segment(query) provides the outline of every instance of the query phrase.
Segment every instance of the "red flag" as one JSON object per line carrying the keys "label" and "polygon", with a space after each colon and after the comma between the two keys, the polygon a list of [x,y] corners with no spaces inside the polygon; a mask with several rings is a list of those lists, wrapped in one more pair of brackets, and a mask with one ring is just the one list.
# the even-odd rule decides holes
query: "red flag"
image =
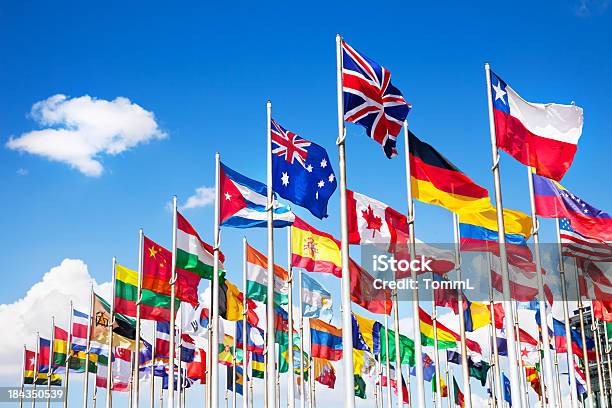
{"label": "red flag", "polygon": [[505,312],[503,306],[504,305],[500,302],[498,303],[494,303],[494,314],[495,328],[498,329],[503,329],[504,325]]}
{"label": "red flag", "polygon": [[349,259],[350,268],[351,298],[352,301],[373,313],[389,315],[392,307],[391,293],[391,289],[376,289],[374,286],[374,278],[364,269],[353,260]]}
{"label": "red flag", "polygon": [[206,354],[204,349],[197,348],[195,351],[194,358],[193,362],[187,363],[187,377],[193,380],[199,380],[202,384],[206,384]]}

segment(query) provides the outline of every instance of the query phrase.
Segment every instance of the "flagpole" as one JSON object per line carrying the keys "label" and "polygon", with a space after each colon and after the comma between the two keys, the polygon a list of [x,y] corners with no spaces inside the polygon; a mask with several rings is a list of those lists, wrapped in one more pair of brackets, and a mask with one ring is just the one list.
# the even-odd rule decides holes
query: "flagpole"
{"label": "flagpole", "polygon": [[[583,309],[583,305],[578,283],[579,281],[579,273],[577,261],[575,257],[573,259],[575,276],[576,282],[576,291],[578,306],[580,326],[580,331],[582,344],[583,360],[585,368],[585,373],[587,389],[587,393],[589,397],[589,406],[593,408],[594,404],[593,403],[594,398],[592,390],[592,384],[590,372],[590,367],[587,348],[585,330],[584,318]],[[571,343],[568,343],[568,348],[571,348]]]}
{"label": "flagpole", "polygon": [[20,383],[19,404],[19,408],[23,408],[23,397],[25,386],[25,378],[26,354],[26,346],[24,343],[23,347],[22,366]]}
{"label": "flagpole", "polygon": [[593,334],[595,346],[596,363],[597,369],[599,391],[600,407],[607,407],[604,391],[603,375],[602,370],[602,364],[599,352],[600,352],[599,330],[599,326],[593,315],[592,306],[591,309],[591,330]]}
{"label": "flagpole", "polygon": [[[309,408],[313,408],[314,407],[313,394],[315,378],[312,374],[315,370],[311,370],[311,375],[309,375],[309,381],[308,386],[309,390]],[[310,337],[309,358],[309,365],[312,369],[314,366],[314,359],[312,356],[312,340]],[[309,327],[310,325],[310,320],[308,320],[309,322]]]}
{"label": "flagpole", "polygon": [[[519,368],[520,381],[521,399],[523,403],[523,406],[528,407],[529,403],[527,394],[527,390],[525,382],[526,380],[525,373],[524,364],[521,353],[522,353],[520,337],[520,320],[516,309],[516,305],[514,302],[512,305],[512,313],[516,316],[515,325],[515,340],[517,341],[519,348],[519,352],[516,356],[518,357],[516,362]],[[509,358],[510,366],[512,363],[509,353]]]}
{"label": "flagpole", "polygon": [[[288,379],[288,408],[295,408],[295,396],[294,383],[295,379],[294,374],[294,359],[293,350],[294,346],[293,341],[293,278],[294,276],[292,268],[292,231],[290,225],[287,229],[287,251],[288,291],[288,323],[289,327],[288,346],[289,350],[288,361],[289,368]],[[303,361],[303,355],[301,359]]]}
{"label": "flagpole", "polygon": [[[424,379],[422,355],[422,345],[420,333],[420,326],[419,303],[418,284],[412,292],[412,302],[413,316],[415,353],[418,358],[415,358],[415,365],[417,388],[418,402],[418,406],[422,407],[426,405],[424,387]],[[414,226],[414,207],[411,180],[409,144],[409,139],[408,122],[403,122],[404,138],[406,183],[407,197],[408,216],[410,255],[416,259],[416,250]],[[413,282],[418,283],[417,274],[417,272],[411,267],[411,278]]]}
{"label": "flagpole", "polygon": [[106,388],[106,408],[112,408],[112,364],[113,366],[112,357],[112,340],[113,336],[114,314],[115,293],[116,275],[116,257],[112,257],[112,283],[110,309],[109,318],[108,339],[107,343],[108,351],[108,368]]}
{"label": "flagpole", "polygon": [[52,318],[50,347],[49,358],[49,362],[47,376],[47,391],[48,391],[46,404],[47,408],[50,408],[51,404],[50,394],[51,388],[52,368],[54,353],[55,329],[55,319],[53,315]]}
{"label": "flagpole", "polygon": [[90,288],[90,305],[88,319],[87,336],[86,343],[85,356],[86,360],[83,385],[82,408],[87,408],[88,402],[88,394],[89,372],[90,347],[91,329],[93,318],[93,299],[94,293],[92,284]]}
{"label": "flagpole", "polygon": [[[556,352],[553,356],[554,357],[555,373],[555,388],[556,402],[555,406],[557,407],[561,407],[561,394],[560,375],[559,373],[560,369],[559,364],[559,360]],[[568,364],[568,366],[568,372],[570,369]]]}
{"label": "flagpole", "polygon": [[[237,385],[236,381],[237,375],[236,376],[237,358],[236,352],[237,350],[237,333],[235,333],[233,341],[233,355],[232,378],[232,385],[233,383],[232,392],[232,408],[237,408],[236,402],[237,390],[236,392]],[[243,345],[247,341],[245,338],[245,334],[243,331]],[[246,298],[246,291],[244,296]],[[244,360],[244,355],[243,358]]]}
{"label": "flagpole", "polygon": [[65,384],[64,385],[64,396],[63,407],[66,408],[68,407],[68,392],[69,370],[69,363],[71,356],[72,331],[73,317],[73,303],[71,299],[70,304],[70,316],[69,321],[68,340],[66,348],[65,376],[64,377]]}
{"label": "flagpole", "polygon": [[156,343],[156,337],[157,332],[156,327],[156,322],[153,327],[153,331],[152,352],[151,375],[150,386],[150,408],[154,408],[155,396],[155,380],[154,382],[155,376],[155,365]]}
{"label": "flagpole", "polygon": [[[610,387],[612,388],[612,362],[610,357],[610,353],[612,349],[609,344],[609,340],[607,330],[607,323],[603,320],[605,346],[602,350],[602,354],[605,350],[606,356],[608,370],[609,380]],[[612,389],[607,390],[611,393],[612,393]]]}
{"label": "flagpole", "polygon": [[340,210],[341,244],[342,275],[341,286],[342,312],[342,336],[343,354],[344,398],[343,403],[346,408],[355,408],[354,387],[354,368],[353,355],[351,298],[349,260],[348,225],[347,202],[346,191],[347,187],[346,172],[344,113],[342,62],[342,37],[337,33],[336,38],[337,80],[338,134],[337,142],[339,155],[340,195]]}
{"label": "flagpole", "polygon": [[388,324],[388,316],[385,312],[385,342],[386,350],[385,348],[386,356],[386,366],[387,388],[386,392],[387,396],[387,408],[391,408],[392,404],[391,388],[390,379],[391,379],[390,372],[390,350]]}
{"label": "flagpole", "polygon": [[266,335],[268,340],[267,345],[269,351],[266,368],[268,374],[266,380],[266,386],[268,393],[267,408],[274,408],[276,401],[275,373],[276,369],[274,329],[274,258],[273,203],[272,179],[271,124],[272,105],[269,99],[266,106],[267,110],[267,135],[266,150],[267,172],[267,274],[268,278],[267,283],[267,306]]}
{"label": "flagpole", "polygon": [[139,228],[139,243],[138,266],[137,298],[136,309],[136,343],[134,371],[133,373],[134,381],[133,391],[134,407],[139,408],[139,386],[140,346],[141,312],[142,290],[143,257],[144,241],[143,229]]}
{"label": "flagpole", "polygon": [[[440,369],[439,364],[438,336],[437,333],[437,309],[435,299],[435,293],[433,285],[431,289],[433,299],[432,306],[432,319],[434,334],[434,353],[435,375],[435,384],[436,388],[435,399],[435,404],[437,408],[442,408],[441,393]],[[432,282],[434,278],[434,272],[432,272]]]}
{"label": "flagpole", "polygon": [[396,402],[397,408],[403,408],[403,392],[402,381],[401,358],[400,345],[399,322],[399,310],[397,296],[397,289],[394,289],[392,294],[394,303],[393,307],[394,319],[394,328],[395,334],[394,338],[395,348],[395,357],[397,370],[396,371],[396,378],[398,394],[398,397]]}
{"label": "flagpole", "polygon": [[242,276],[243,290],[243,306],[242,327],[243,339],[242,337],[243,345],[243,376],[245,383],[243,389],[242,404],[243,408],[248,408],[248,403],[249,397],[248,388],[249,382],[247,358],[248,352],[248,341],[249,337],[247,321],[248,304],[247,299],[247,271],[248,267],[247,262],[247,241],[245,236],[242,240],[243,252],[243,272]]}
{"label": "flagpole", "polygon": [[[485,68],[488,102],[488,112],[493,165],[492,170],[494,178],[496,207],[498,230],[498,237],[503,291],[506,326],[507,330],[507,344],[509,356],[515,356],[517,352],[514,328],[514,316],[512,312],[512,304],[510,294],[510,286],[505,239],[505,229],[503,211],[500,170],[499,165],[500,157],[497,146],[495,124],[493,112],[491,85],[490,67],[488,63],[485,63]],[[509,364],[509,370],[512,395],[519,395],[520,390],[518,369],[515,364]]]}
{"label": "flagpole", "polygon": [[[300,375],[301,379],[300,384],[300,408],[305,408],[305,392],[304,387],[305,377],[304,373],[305,369],[304,346],[304,333],[303,326],[304,322],[303,313],[303,303],[302,280],[302,269],[299,269],[299,316],[300,338]],[[311,376],[313,375],[312,370],[309,375]]]}
{"label": "flagpole", "polygon": [[[559,260],[559,269],[562,292],[562,298],[566,346],[566,352],[570,385],[570,391],[572,408],[578,408],[578,397],[576,381],[575,364],[573,352],[571,331],[569,314],[567,290],[565,272],[565,267],[561,241],[560,234],[560,222],[558,218],[555,223],[557,235],[557,244]],[[580,294],[577,295],[580,299]]]}
{"label": "flagpole", "polygon": [[489,306],[491,325],[492,346],[493,354],[493,360],[492,362],[494,374],[494,380],[496,405],[500,407],[504,407],[504,403],[502,387],[502,380],[497,341],[497,330],[495,324],[495,313],[493,297],[493,289],[491,275],[492,264],[491,253],[487,252],[489,287]]}
{"label": "flagpole", "polygon": [[[179,305],[179,310],[178,314],[179,316],[179,321],[177,325],[178,337],[178,343],[176,352],[178,356],[178,372],[177,385],[178,399],[177,404],[179,408],[183,407],[182,406],[182,395],[184,390],[183,387],[182,364],[182,346],[183,342],[182,337],[182,327],[183,321],[182,317],[183,313],[183,309]],[[172,366],[172,371],[174,374],[174,369]]]}
{"label": "flagpole", "polygon": [[[461,343],[460,348],[462,360],[462,373],[465,398],[465,408],[471,408],[472,404],[471,397],[471,390],[469,372],[469,363],[467,354],[466,339],[464,315],[464,309],[463,294],[460,287],[457,290],[459,315],[460,337]],[[457,276],[457,281],[462,283],[460,244],[459,222],[459,218],[457,214],[453,212],[453,226],[455,261],[455,265]]]}
{"label": "flagpole", "polygon": [[39,344],[40,346],[40,336],[39,332],[36,332],[37,339],[36,342],[36,347],[34,363],[34,370],[33,387],[33,391],[32,396],[33,394],[32,403],[32,408],[35,408],[36,404],[36,382],[38,374],[38,356],[40,349]]}
{"label": "flagpole", "polygon": [[544,382],[546,394],[542,401],[545,408],[546,404],[546,395],[549,399],[549,401],[554,401],[553,383],[552,370],[553,370],[550,352],[550,343],[548,331],[548,323],[544,293],[543,276],[540,251],[539,228],[540,227],[536,212],[535,196],[533,180],[533,168],[527,165],[528,180],[530,199],[531,216],[533,221],[532,230],[532,235],[533,239],[537,277],[538,293],[538,302],[540,315],[542,336],[544,352],[544,361],[545,375]]}
{"label": "flagpole", "polygon": [[172,376],[172,380],[168,382],[168,393],[167,400],[168,408],[175,408],[174,399],[174,370],[176,333],[175,332],[176,307],[175,303],[176,297],[176,284],[177,276],[176,272],[177,246],[177,197],[173,195],[172,200],[173,213],[172,216],[172,253],[171,276],[170,282],[171,290],[171,305],[169,335],[170,335],[169,344],[169,369]]}

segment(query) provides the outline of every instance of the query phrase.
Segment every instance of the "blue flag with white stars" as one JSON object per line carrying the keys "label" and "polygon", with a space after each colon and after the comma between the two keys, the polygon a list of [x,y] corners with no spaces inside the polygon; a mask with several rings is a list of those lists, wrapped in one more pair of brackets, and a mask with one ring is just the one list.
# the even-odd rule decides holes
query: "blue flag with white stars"
{"label": "blue flag with white stars", "polygon": [[338,184],[327,153],[324,148],[293,133],[284,129],[272,119],[271,124],[272,150],[272,168],[273,190],[282,197],[309,210],[313,215],[321,219],[327,217],[327,205]]}

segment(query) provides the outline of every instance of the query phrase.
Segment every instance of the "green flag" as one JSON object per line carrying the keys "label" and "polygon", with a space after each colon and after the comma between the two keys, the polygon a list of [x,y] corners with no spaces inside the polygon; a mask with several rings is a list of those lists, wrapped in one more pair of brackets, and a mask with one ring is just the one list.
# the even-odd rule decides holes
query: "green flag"
{"label": "green flag", "polygon": [[[386,330],[381,326],[380,332],[381,354],[381,363],[386,363],[386,357],[387,353],[386,348],[386,333],[389,333],[389,362],[395,362],[395,332],[391,330]],[[400,355],[402,364],[408,364],[413,367],[415,364],[414,341],[405,336],[400,334]]]}
{"label": "green flag", "polygon": [[361,375],[356,374],[355,373],[354,378],[355,396],[360,398],[362,399],[366,399],[366,385],[364,380],[361,376]]}

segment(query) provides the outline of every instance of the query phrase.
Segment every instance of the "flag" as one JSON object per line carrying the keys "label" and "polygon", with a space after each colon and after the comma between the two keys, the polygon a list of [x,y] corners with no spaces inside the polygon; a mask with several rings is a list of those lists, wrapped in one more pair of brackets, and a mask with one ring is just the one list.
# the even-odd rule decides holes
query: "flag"
{"label": "flag", "polygon": [[180,352],[176,354],[180,355],[180,361],[189,363],[193,361],[195,355],[196,347],[193,339],[187,334],[183,333],[180,338],[180,342],[179,344],[180,348]]}
{"label": "flag", "polygon": [[384,203],[353,191],[347,190],[348,234],[350,244],[376,244],[389,243],[389,252],[392,252],[397,244],[407,244],[408,228],[407,217]]}
{"label": "flag", "polygon": [[182,389],[190,388],[193,382],[190,378],[186,377],[186,370],[175,366],[173,371],[169,367],[165,367],[165,372],[162,378],[162,389],[167,390],[169,386],[170,376],[174,377],[173,378],[174,386],[175,393],[179,388],[179,378],[180,380],[180,384]]}
{"label": "flag", "polygon": [[467,307],[464,312],[465,330],[471,332],[475,331],[482,327],[489,325],[491,323],[490,312],[488,305],[478,302],[466,301]]}
{"label": "flag", "polygon": [[376,355],[380,354],[381,346],[380,342],[381,338],[381,331],[382,325],[381,323],[371,319],[363,317],[353,312],[353,317],[354,321],[357,325],[361,338],[367,347],[367,350]]}
{"label": "flag", "polygon": [[335,385],[336,377],[335,370],[331,362],[327,359],[319,358],[313,356],[313,378],[322,385],[326,385],[329,389],[334,389]]}
{"label": "flag", "polygon": [[[243,303],[244,295],[235,285],[225,278],[219,285],[219,316],[226,320],[235,321],[242,320],[243,310]],[[256,305],[249,299],[247,299],[248,305],[247,319],[252,322],[252,324],[257,325],[257,318],[255,312]]]}
{"label": "flag", "polygon": [[[172,252],[161,246],[144,236],[143,239],[143,267],[142,288],[158,294],[171,296],[171,287],[170,282],[172,275],[171,269],[172,259]],[[178,268],[176,270],[177,279],[175,283],[176,298],[183,301],[196,305],[198,304],[198,296],[197,289],[199,284],[200,278],[196,273]],[[223,259],[221,253],[219,259]]]}
{"label": "flag", "polygon": [[88,315],[73,308],[72,313],[72,335],[71,346],[72,350],[77,351],[86,351],[87,345],[87,336],[88,328],[90,320]]}
{"label": "flag", "polygon": [[50,345],[50,340],[42,338],[39,338],[39,345],[37,359],[37,371],[36,369],[37,374],[44,373],[49,373],[50,352],[51,354]]}
{"label": "flag", "polygon": [[[395,332],[389,329],[385,329],[381,324],[380,329],[380,344],[381,350],[380,357],[381,363],[386,363],[388,357],[390,362],[396,362],[395,336]],[[415,366],[415,354],[414,341],[406,336],[399,334],[400,346],[400,354],[401,364],[407,364],[411,366]],[[389,350],[387,353],[387,332],[388,334],[388,340]]]}
{"label": "flag", "polygon": [[[194,273],[201,278],[211,280],[213,275],[214,265],[213,247],[202,240],[197,232],[185,218],[177,211],[176,252],[176,268]],[[222,271],[225,269],[223,264],[224,260],[224,255],[220,252],[218,270]]]}
{"label": "flag", "polygon": [[[440,397],[448,397],[448,388],[442,376],[440,378],[440,383],[442,391],[441,390]],[[432,385],[432,392],[437,392],[437,382],[435,374],[434,375],[431,381]]]}
{"label": "flag", "polygon": [[325,149],[317,144],[302,138],[296,134],[285,129],[272,119],[271,123],[272,153],[272,170],[273,190],[282,197],[309,210],[313,215],[321,219],[327,217],[327,203],[337,187],[336,177]]}
{"label": "flag", "polygon": [[538,370],[536,366],[526,366],[525,369],[526,375],[526,379],[530,384],[532,388],[537,394],[537,395],[541,397],[541,393],[540,378]]}
{"label": "flag", "polygon": [[[456,348],[456,343],[460,341],[460,335],[449,329],[438,321],[436,323],[438,343],[438,348],[443,349],[452,348]],[[420,308],[419,310],[421,337],[424,346],[433,346],[434,334],[432,317]],[[477,354],[482,354],[482,350],[479,344],[470,339],[466,339],[466,347]]]}
{"label": "flag", "polygon": [[570,192],[558,183],[544,177],[534,174],[533,176],[536,210],[537,214],[545,218],[567,218],[571,224],[572,228],[579,233],[587,237],[603,241],[612,241],[612,219],[609,214],[590,205],[580,198]]}
{"label": "flag", "polygon": [[[136,313],[138,297],[138,272],[129,269],[116,263],[115,272],[115,311],[127,316],[136,317]],[[170,296],[162,294],[158,294],[148,289],[141,289],[140,314],[141,319],[149,320],[170,321],[170,309],[171,305]],[[176,300],[176,308],[180,304],[180,300]]]}
{"label": "flag", "polygon": [[[209,314],[209,309],[204,307],[202,303],[196,307],[188,303],[182,303],[180,307],[182,331],[183,334],[187,334],[194,338],[208,338]],[[219,325],[222,327],[222,321],[218,320]]]}
{"label": "flag", "polygon": [[391,290],[388,288],[379,289],[375,288],[375,279],[363,268],[355,261],[349,258],[349,265],[351,293],[351,301],[359,305],[372,313],[390,315],[392,305],[391,294]]}
{"label": "flag", "polygon": [[568,256],[573,256],[588,259],[594,261],[612,262],[612,242],[608,242],[603,240],[591,238],[583,235],[575,231],[567,218],[559,218],[560,238],[563,249],[563,255]]}
{"label": "flag", "polygon": [[332,361],[339,361],[342,357],[342,330],[318,319],[310,319],[311,351],[312,356]]}
{"label": "flag", "polygon": [[354,374],[354,378],[355,396],[362,399],[366,399],[367,398],[366,393],[366,385],[364,379],[358,374]]}
{"label": "flag", "polygon": [[342,278],[342,265],[340,253],[340,241],[336,240],[333,236],[327,233],[317,230],[296,216],[291,233],[292,251],[292,266],[305,269],[310,272],[317,272],[330,273],[339,278]]}
{"label": "flag", "polygon": [[24,365],[23,380],[24,384],[33,384],[34,382],[35,361],[36,357],[36,352],[28,350],[24,350]]}
{"label": "flag", "polygon": [[155,356],[155,360],[159,359],[166,362],[169,360],[170,348],[169,342],[170,336],[170,327],[169,322],[156,322],[156,333]]}
{"label": "flag", "polygon": [[233,364],[233,352],[234,342],[233,337],[226,334],[224,334],[222,342],[218,345],[219,351],[218,357],[219,359],[219,364],[228,366]]}
{"label": "flag", "polygon": [[[110,313],[110,305],[101,297],[95,294],[94,299],[94,308],[93,306],[94,316],[92,330],[92,340],[105,345],[108,344],[108,339],[109,331],[108,327],[111,320]],[[112,345],[118,347],[130,349],[134,349],[134,346],[136,337],[135,322],[134,320],[119,313],[114,313],[114,320],[112,328],[113,336]]]}
{"label": "flag", "polygon": [[410,159],[410,174],[413,198],[427,203],[441,206],[453,212],[485,210],[491,206],[487,190],[476,184],[468,177],[430,145],[418,139],[411,131],[409,137]]}
{"label": "flag", "polygon": [[[436,367],[434,362],[427,353],[423,352],[422,355],[423,366],[424,380],[429,382],[434,380],[435,373],[436,371]],[[416,367],[412,367],[411,372],[410,370],[411,375],[416,376]]]}
{"label": "flag", "polygon": [[301,294],[302,304],[302,316],[306,318],[320,318],[326,321],[331,321],[332,315],[332,305],[333,305],[331,293],[318,282],[306,273],[302,273],[302,290]]}
{"label": "flag", "polygon": [[[460,247],[461,251],[470,252],[489,252],[499,256],[499,242],[498,244],[499,235],[497,231],[488,229],[484,227],[465,223],[460,223],[459,227],[460,235]],[[524,236],[520,234],[505,234],[506,249],[507,253],[519,256],[532,262],[533,256],[531,251]]]}
{"label": "flag", "polygon": [[[487,374],[491,366],[486,362],[482,360],[477,362],[473,361],[468,355],[468,360],[469,376],[478,379],[483,387],[486,385],[487,378]],[[447,350],[447,361],[457,365],[461,365],[462,361],[461,354],[455,351]]]}
{"label": "flag", "polygon": [[206,384],[206,353],[204,349],[198,348],[195,351],[193,361],[187,364],[186,374],[188,378],[195,381],[199,380],[201,384]]}
{"label": "flag", "polygon": [[[247,350],[251,352],[260,353],[264,353],[264,331],[259,328],[254,326],[247,322]],[[237,348],[243,349],[244,336],[243,335],[243,321],[236,321],[236,336]]]}
{"label": "flag", "polygon": [[[220,186],[220,222],[222,226],[240,228],[267,227],[267,185],[244,176],[221,163]],[[295,216],[287,206],[280,204],[274,197],[273,201],[274,207],[274,220],[273,224],[274,228],[284,227],[292,224]]]}
{"label": "flag", "polygon": [[263,379],[265,371],[265,358],[263,353],[251,352],[251,375],[255,378],[259,378]]}
{"label": "flag", "polygon": [[[505,231],[506,235],[521,235],[527,239],[530,237],[533,223],[532,218],[525,213],[515,210],[504,208],[503,212]],[[489,205],[488,209],[476,211],[464,211],[459,214],[460,223],[464,223],[486,228],[486,229],[497,232],[498,228],[497,221],[497,212],[495,207]]]}
{"label": "flag", "polygon": [[[234,383],[236,387],[236,392],[241,395],[243,395],[243,387],[244,381],[243,370],[240,365],[232,366],[226,366],[227,378],[226,384],[229,391],[233,391]],[[233,373],[235,368],[235,374]]]}
{"label": "flag", "polygon": [[511,387],[510,381],[507,376],[503,373],[502,372],[503,380],[503,397],[504,401],[508,402],[508,403],[510,407],[512,406]]}
{"label": "flag", "polygon": [[342,40],[342,75],[344,110],[344,120],[365,127],[367,135],[381,145],[386,156],[391,158],[397,155],[396,140],[411,106],[407,103],[399,90],[391,82],[391,74],[388,70],[371,59],[358,52]]}
{"label": "flag", "polygon": [[[565,326],[563,322],[553,318],[553,330],[554,344],[556,353],[563,353],[567,352],[567,344],[565,334]],[[581,358],[583,357],[582,336],[578,331],[570,326],[570,330],[572,342],[572,348],[573,354]],[[592,361],[596,358],[594,350],[594,340],[585,335],[587,347],[587,358]]]}
{"label": "flag", "polygon": [[575,373],[577,392],[579,396],[581,396],[587,393],[588,388],[587,390],[586,377],[584,371],[576,364],[574,364],[575,369]]}
{"label": "flag", "polygon": [[126,392],[130,390],[130,379],[132,371],[132,366],[131,359],[132,353],[129,349],[125,349],[120,347],[114,347],[113,350],[112,379],[112,391]]}
{"label": "flag", "polygon": [[524,165],[533,167],[539,175],[557,180],[561,179],[572,163],[582,131],[583,123],[583,109],[574,105],[563,105],[550,103],[544,104],[527,102],[523,99],[499,77],[491,71],[491,93],[497,142],[497,147],[508,153]]}
{"label": "flag", "polygon": [[65,372],[66,360],[68,352],[68,332],[60,327],[54,326],[53,348],[52,367],[51,367],[53,372]]}
{"label": "flag", "polygon": [[106,388],[107,384],[108,375],[108,366],[109,356],[108,347],[104,346],[99,350],[98,369],[96,375],[96,387],[101,388]]}
{"label": "flag", "polygon": [[454,398],[455,404],[463,408],[465,406],[465,402],[464,395],[460,389],[458,384],[454,376],[453,375],[453,380]]}
{"label": "flag", "polygon": [[[520,302],[528,302],[537,299],[539,292],[537,282],[537,269],[535,264],[531,262],[521,260],[520,258],[508,256],[508,271],[510,283],[510,294],[511,298]],[[491,275],[492,285],[498,292],[503,293],[502,277],[500,266],[500,258],[496,256],[491,256]],[[548,285],[544,283],[544,294],[549,304],[553,303],[553,295]],[[543,268],[541,273],[545,274]]]}
{"label": "flag", "polygon": [[[247,244],[247,284],[246,293],[247,297],[255,301],[267,303],[267,274],[268,260],[266,256]],[[274,263],[274,300],[275,304],[284,305],[288,304],[288,293],[289,289],[288,282],[288,275],[287,271],[278,265]]]}

